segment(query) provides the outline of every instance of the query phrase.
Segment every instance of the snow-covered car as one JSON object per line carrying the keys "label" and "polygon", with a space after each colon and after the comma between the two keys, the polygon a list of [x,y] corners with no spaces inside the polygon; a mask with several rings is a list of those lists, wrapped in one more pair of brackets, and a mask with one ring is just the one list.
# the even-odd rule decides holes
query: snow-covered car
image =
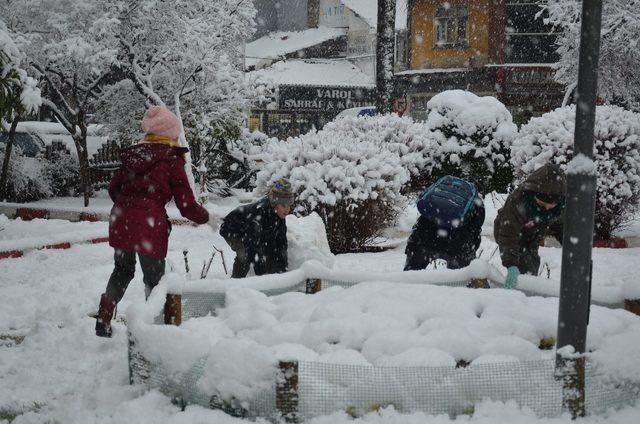
{"label": "snow-covered car", "polygon": [[363,107],[358,107],[346,109],[342,111],[337,115],[335,119],[338,119],[346,117],[370,116],[375,116],[377,113],[375,106],[367,106]]}

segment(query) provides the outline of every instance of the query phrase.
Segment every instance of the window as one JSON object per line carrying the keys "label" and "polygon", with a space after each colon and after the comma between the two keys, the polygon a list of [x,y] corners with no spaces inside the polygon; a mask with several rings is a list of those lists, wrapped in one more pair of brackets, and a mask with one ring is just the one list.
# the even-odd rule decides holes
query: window
{"label": "window", "polygon": [[434,20],[435,38],[435,45],[447,47],[456,46],[467,46],[467,40],[468,7],[465,5],[450,5],[448,4],[441,6],[436,9]]}
{"label": "window", "polygon": [[557,62],[559,58],[555,50],[555,43],[558,33],[556,28],[544,23],[544,19],[549,15],[542,7],[547,2],[543,0],[507,0],[506,5],[506,38],[505,59],[506,63],[552,63]]}

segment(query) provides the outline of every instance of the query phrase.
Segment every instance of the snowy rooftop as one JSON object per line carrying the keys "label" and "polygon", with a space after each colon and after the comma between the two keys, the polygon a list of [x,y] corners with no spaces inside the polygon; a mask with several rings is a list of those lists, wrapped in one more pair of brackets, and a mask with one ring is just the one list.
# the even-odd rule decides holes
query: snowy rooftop
{"label": "snowy rooftop", "polygon": [[[342,3],[355,13],[362,18],[373,28],[377,28],[377,1],[373,0],[342,0]],[[407,0],[396,0],[396,10],[395,29],[406,29],[407,25]]]}
{"label": "snowy rooftop", "polygon": [[308,85],[335,86],[375,86],[374,78],[366,74],[347,60],[311,59],[307,60],[291,60],[278,62],[267,68],[252,72],[251,74],[257,76],[268,79],[275,84]]}
{"label": "snowy rooftop", "polygon": [[246,67],[258,66],[263,59],[278,59],[282,56],[303,49],[311,47],[335,38],[346,35],[346,29],[338,28],[319,27],[296,32],[278,32],[272,33],[246,44],[245,49],[245,63]]}

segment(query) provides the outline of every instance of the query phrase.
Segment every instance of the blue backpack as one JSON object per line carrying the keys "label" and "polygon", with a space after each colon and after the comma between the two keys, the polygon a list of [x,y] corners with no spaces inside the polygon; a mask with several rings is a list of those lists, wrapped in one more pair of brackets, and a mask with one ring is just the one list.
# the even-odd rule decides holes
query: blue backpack
{"label": "blue backpack", "polygon": [[466,216],[473,205],[478,193],[475,185],[462,179],[451,176],[444,176],[426,189],[420,196],[418,200],[417,205],[420,214],[441,228],[453,229],[462,225]]}

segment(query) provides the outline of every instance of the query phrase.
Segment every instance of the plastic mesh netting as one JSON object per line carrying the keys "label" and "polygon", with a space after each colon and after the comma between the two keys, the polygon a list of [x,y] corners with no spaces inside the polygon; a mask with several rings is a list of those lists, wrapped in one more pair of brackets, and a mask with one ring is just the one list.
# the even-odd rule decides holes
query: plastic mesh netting
{"label": "plastic mesh netting", "polygon": [[[538,416],[553,417],[562,414],[562,382],[554,376],[555,361],[540,361],[473,364],[463,367],[375,367],[312,362],[298,362],[296,409],[298,420],[329,414],[336,411],[344,411],[353,416],[359,416],[386,406],[392,406],[398,411],[456,415],[472,413],[476,404],[485,399],[500,401],[515,400],[520,406],[529,408]],[[197,386],[206,366],[206,357],[199,360],[186,372],[178,375],[170,374],[161,363],[151,363],[145,359],[144,353],[136,350],[135,335],[130,335],[130,347],[129,358],[132,381],[157,389],[179,402],[220,409],[233,415],[253,418],[258,417],[277,418],[277,382],[283,378],[276,372],[273,377],[273,387],[249,400],[239,402],[233,399],[222,399],[215,393],[205,393]],[[640,393],[640,382],[627,381],[611,378],[587,363],[586,372],[586,408],[588,415],[635,403]],[[182,297],[182,320],[214,314],[225,305],[225,293],[205,293],[185,292]],[[267,295],[272,296],[294,291],[304,291],[313,285],[307,281],[293,287],[262,291]],[[332,286],[349,287],[359,283],[330,280],[322,280],[319,284],[323,290]],[[457,287],[466,286],[468,281],[447,283],[442,285]],[[162,316],[158,316],[155,323],[162,322]]]}

